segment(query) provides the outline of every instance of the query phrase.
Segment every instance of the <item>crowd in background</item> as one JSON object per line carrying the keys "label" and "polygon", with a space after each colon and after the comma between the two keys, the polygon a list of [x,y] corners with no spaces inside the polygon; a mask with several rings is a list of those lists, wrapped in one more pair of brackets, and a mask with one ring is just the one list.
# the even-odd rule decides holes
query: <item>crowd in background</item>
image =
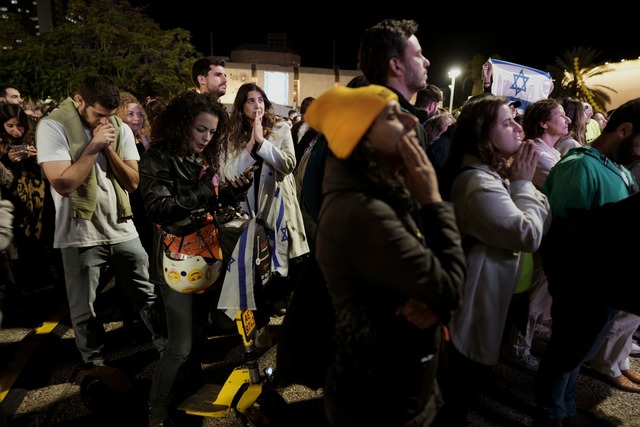
{"label": "crowd in background", "polygon": [[[104,367],[103,329],[93,307],[102,266],[114,263],[125,324],[144,323],[160,355],[151,387],[149,426],[167,426],[180,400],[201,385],[200,344],[209,327],[229,331],[235,326],[223,312],[231,306],[225,273],[230,257],[219,241],[218,213],[230,210],[257,219],[255,233],[269,241],[272,266],[266,275],[257,268],[250,272],[249,300],[255,304],[258,348],[269,348],[279,341],[269,331],[269,317],[286,311],[284,331],[295,330],[291,323],[310,321],[298,308],[311,291],[324,303],[318,342],[317,372],[302,376],[287,365],[288,376],[324,389],[326,415],[331,426],[353,426],[370,417],[370,425],[465,426],[470,409],[491,380],[491,368],[501,359],[536,374],[534,426],[592,425],[575,403],[576,376],[585,366],[622,391],[640,393],[640,374],[629,367],[629,357],[640,352],[637,343],[640,317],[593,296],[603,274],[576,273],[571,264],[581,259],[582,231],[598,207],[636,197],[640,175],[640,100],[631,100],[608,114],[575,97],[539,99],[526,107],[491,94],[491,63],[483,67],[484,90],[454,112],[442,107],[443,90],[427,82],[428,61],[417,38],[415,21],[384,20],[363,33],[358,60],[363,73],[347,85],[304,100],[284,118],[276,114],[267,94],[257,83],[242,84],[229,111],[217,99],[226,93],[225,60],[208,56],[193,63],[192,79],[196,89],[172,97],[148,96],[143,102],[104,76],[90,77],[67,100],[24,100],[17,86],[0,84],[0,195],[13,205],[13,244],[0,252],[0,324],[18,311],[24,296],[50,287],[65,288],[79,351],[87,370]],[[183,262],[199,262],[206,276],[197,292],[177,292],[186,283],[167,274],[167,263]],[[395,390],[382,414],[370,406],[381,388]],[[194,233],[208,243],[199,252],[189,252],[185,238]],[[284,230],[269,223],[280,212]],[[295,350],[283,337],[280,353]],[[278,359],[293,364],[292,357],[280,354]],[[78,272],[92,271],[88,280]]]}

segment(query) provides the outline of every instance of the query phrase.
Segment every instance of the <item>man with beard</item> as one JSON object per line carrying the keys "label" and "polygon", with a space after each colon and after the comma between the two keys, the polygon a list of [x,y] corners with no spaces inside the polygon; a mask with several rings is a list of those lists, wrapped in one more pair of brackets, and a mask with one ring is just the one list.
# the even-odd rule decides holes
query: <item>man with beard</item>
{"label": "man with beard", "polygon": [[219,98],[226,94],[227,84],[227,75],[224,67],[226,62],[218,57],[208,56],[196,60],[192,66],[192,80],[201,93],[213,93]]}
{"label": "man with beard", "polygon": [[[416,36],[418,25],[414,20],[402,20],[386,19],[364,31],[361,37],[358,58],[360,68],[369,83],[384,86],[393,91],[398,97],[398,101],[402,109],[420,119],[419,110],[410,101],[419,91],[427,88],[427,70],[430,65],[429,61],[423,54],[422,48]],[[427,151],[426,135],[422,126],[416,126],[416,132],[422,148]]]}
{"label": "man with beard", "polygon": [[37,159],[50,184],[56,212],[55,219],[54,247],[61,249],[71,319],[75,334],[77,347],[81,354],[87,370],[104,366],[104,327],[94,308],[102,267],[109,265],[122,285],[128,288],[127,292],[153,336],[155,345],[161,350],[163,339],[157,335],[161,328],[154,322],[161,318],[156,311],[159,306],[153,285],[149,281],[149,262],[147,253],[141,243],[133,221],[128,192],[134,191],[139,184],[138,164],[139,156],[132,131],[115,114],[120,102],[118,88],[109,77],[99,75],[86,78],[81,85],[77,102],[70,98],[64,101],[57,110],[40,120],[36,131]]}
{"label": "man with beard", "polygon": [[[586,414],[578,413],[575,396],[576,379],[582,364],[591,359],[602,344],[618,311],[610,305],[603,286],[611,281],[604,279],[614,273],[618,266],[599,262],[591,266],[585,264],[585,257],[601,252],[621,253],[613,244],[597,247],[595,242],[614,242],[616,237],[603,222],[620,222],[611,216],[606,221],[601,211],[606,211],[609,206],[629,197],[633,191],[633,180],[629,171],[619,163],[629,156],[628,150],[638,150],[640,139],[640,98],[629,101],[616,109],[601,134],[589,145],[573,149],[554,166],[541,190],[549,197],[553,218],[550,230],[543,239],[540,251],[553,302],[551,312],[553,322],[551,339],[542,358],[537,377],[535,395],[538,410],[533,426],[563,426],[592,425]],[[602,233],[609,234],[609,238],[603,238]]]}

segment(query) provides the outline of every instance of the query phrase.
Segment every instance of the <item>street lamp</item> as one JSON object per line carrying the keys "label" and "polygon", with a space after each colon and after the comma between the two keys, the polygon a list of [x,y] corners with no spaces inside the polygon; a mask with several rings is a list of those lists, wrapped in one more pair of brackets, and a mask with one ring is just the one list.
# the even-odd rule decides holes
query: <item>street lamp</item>
{"label": "street lamp", "polygon": [[451,90],[449,107],[449,111],[451,114],[453,107],[453,103],[455,88],[455,81],[456,77],[460,75],[461,71],[457,68],[456,68],[449,70],[448,75],[451,79],[451,84],[450,86]]}

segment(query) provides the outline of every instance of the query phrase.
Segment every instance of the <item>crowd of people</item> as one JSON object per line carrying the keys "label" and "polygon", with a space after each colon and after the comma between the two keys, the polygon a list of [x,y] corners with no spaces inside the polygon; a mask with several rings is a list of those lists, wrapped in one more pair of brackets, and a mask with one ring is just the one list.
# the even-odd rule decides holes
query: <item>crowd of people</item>
{"label": "crowd of people", "polygon": [[[276,114],[267,93],[256,82],[241,84],[229,109],[218,101],[228,88],[224,59],[201,57],[191,66],[194,88],[170,98],[148,97],[143,102],[102,74],[86,78],[76,92],[59,103],[49,99],[36,115],[13,84],[0,85],[0,304],[42,279],[43,271],[64,286],[77,347],[87,373],[105,367],[104,325],[95,308],[104,267],[111,267],[128,321],[144,323],[158,352],[149,399],[149,427],[169,426],[181,401],[202,386],[202,344],[210,327],[232,332],[236,325],[229,319],[232,253],[222,242],[228,238],[223,217],[240,216],[257,239],[249,240],[247,286],[243,307],[255,310],[257,348],[269,348],[279,341],[269,330],[269,318],[287,307],[284,332],[311,313],[323,319],[313,366],[284,366],[293,362],[291,336],[282,335],[277,357],[291,382],[304,377],[323,390],[325,413],[330,426],[378,425],[417,426],[467,426],[469,412],[490,381],[492,368],[501,358],[536,375],[534,427],[596,425],[576,407],[576,376],[585,365],[622,390],[640,393],[640,374],[629,367],[629,356],[638,349],[633,339],[640,325],[640,302],[627,311],[602,296],[607,266],[577,269],[586,252],[601,250],[583,234],[595,219],[605,221],[600,209],[638,194],[640,168],[640,99],[629,100],[608,114],[575,97],[537,100],[519,112],[520,104],[490,93],[492,72],[489,62],[483,68],[484,90],[454,112],[442,107],[443,90],[427,82],[429,63],[417,36],[416,21],[386,19],[364,31],[357,56],[362,73],[346,87],[337,87],[305,100],[285,118]],[[545,351],[534,353],[535,336],[544,337]],[[381,389],[389,392],[382,411],[376,406]],[[44,260],[46,268],[32,269],[33,259]],[[257,267],[266,252],[267,266]],[[311,369],[305,376],[292,370]]]}

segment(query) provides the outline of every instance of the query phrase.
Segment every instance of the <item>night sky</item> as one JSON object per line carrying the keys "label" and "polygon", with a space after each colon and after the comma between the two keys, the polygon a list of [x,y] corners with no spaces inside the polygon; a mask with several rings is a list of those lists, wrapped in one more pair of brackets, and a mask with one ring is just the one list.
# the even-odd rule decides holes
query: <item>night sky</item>
{"label": "night sky", "polygon": [[[640,46],[637,42],[637,19],[634,14],[621,12],[620,8],[607,8],[608,4],[603,4],[587,12],[587,7],[580,13],[564,14],[546,2],[534,9],[518,5],[533,5],[529,2],[476,2],[472,9],[466,8],[459,2],[441,2],[430,9],[426,6],[435,2],[411,2],[389,2],[388,9],[395,3],[403,13],[365,9],[362,5],[349,7],[350,2],[339,1],[340,8],[349,12],[338,12],[331,2],[265,2],[255,8],[243,3],[237,11],[233,9],[234,2],[209,2],[193,0],[170,2],[180,7],[168,8],[154,1],[144,12],[160,24],[163,29],[180,27],[192,31],[192,42],[201,53],[209,55],[229,56],[232,50],[243,44],[267,44],[267,33],[285,33],[289,38],[292,49],[301,55],[301,67],[357,69],[357,52],[360,35],[364,29],[385,18],[414,19],[419,23],[418,37],[425,55],[431,63],[429,70],[429,82],[444,88],[451,82],[446,73],[453,67],[462,67],[477,53],[487,57],[498,55],[504,60],[544,70],[566,51],[577,46],[590,47],[602,53],[595,60],[617,62],[623,59],[634,59],[640,57]],[[599,30],[614,22],[616,33]],[[454,6],[459,16],[454,16],[444,6]],[[590,17],[585,21],[575,18],[579,15]],[[142,5],[146,2],[131,0],[132,4]],[[495,12],[501,19],[488,19]],[[412,8],[420,12],[406,12]],[[615,14],[615,20],[606,16]]]}

